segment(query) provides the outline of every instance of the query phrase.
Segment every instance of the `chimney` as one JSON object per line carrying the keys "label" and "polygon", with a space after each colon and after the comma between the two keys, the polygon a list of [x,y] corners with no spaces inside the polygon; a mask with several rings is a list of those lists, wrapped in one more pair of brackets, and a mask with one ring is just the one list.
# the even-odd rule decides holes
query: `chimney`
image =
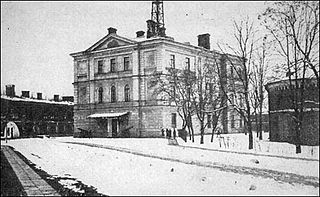
{"label": "chimney", "polygon": [[109,27],[108,30],[108,34],[114,34],[112,33],[116,34],[117,31],[118,30],[112,27]]}
{"label": "chimney", "polygon": [[59,95],[54,95],[54,101],[57,102],[59,101]]}
{"label": "chimney", "polygon": [[38,100],[42,100],[42,93],[37,93],[37,98]]}
{"label": "chimney", "polygon": [[144,36],[145,32],[143,31],[138,31],[136,32],[137,38],[145,37]]}
{"label": "chimney", "polygon": [[147,33],[147,38],[154,37],[156,34],[156,23],[152,20],[147,20],[147,30],[148,28]]}
{"label": "chimney", "polygon": [[7,84],[9,85],[6,85],[6,95],[10,97],[14,97],[15,95],[15,85],[11,84]]}
{"label": "chimney", "polygon": [[29,98],[30,96],[29,92],[30,93],[31,92],[27,91],[22,91],[22,97]]}
{"label": "chimney", "polygon": [[206,33],[208,34],[204,34],[198,35],[198,46],[200,47],[204,47],[206,49],[210,50],[210,34]]}

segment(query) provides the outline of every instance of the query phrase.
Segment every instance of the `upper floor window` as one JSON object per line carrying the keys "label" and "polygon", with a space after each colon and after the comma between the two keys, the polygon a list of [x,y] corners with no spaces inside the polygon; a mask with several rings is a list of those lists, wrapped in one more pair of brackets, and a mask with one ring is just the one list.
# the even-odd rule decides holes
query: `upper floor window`
{"label": "upper floor window", "polygon": [[98,102],[101,103],[103,102],[103,89],[101,86],[98,91]]}
{"label": "upper floor window", "polygon": [[103,60],[99,60],[98,63],[98,73],[102,73],[103,71]]}
{"label": "upper floor window", "polygon": [[129,69],[129,63],[130,65],[129,57],[124,57],[124,71],[130,70]]}
{"label": "upper floor window", "polygon": [[189,70],[190,70],[190,58],[186,57],[186,63],[185,61],[186,65],[186,69]]}
{"label": "upper floor window", "polygon": [[124,87],[124,92],[125,100],[126,102],[130,101],[130,88],[128,84]]}
{"label": "upper floor window", "polygon": [[87,74],[87,62],[85,61],[79,61],[78,64],[78,69],[77,67],[78,75],[83,75]]}
{"label": "upper floor window", "polygon": [[111,102],[116,102],[116,90],[115,86],[112,86],[111,89]]}
{"label": "upper floor window", "polygon": [[172,55],[171,53],[170,58],[170,64],[171,68],[175,68],[175,55]]}
{"label": "upper floor window", "polygon": [[110,60],[110,72],[115,72],[116,70],[116,59],[114,58]]}

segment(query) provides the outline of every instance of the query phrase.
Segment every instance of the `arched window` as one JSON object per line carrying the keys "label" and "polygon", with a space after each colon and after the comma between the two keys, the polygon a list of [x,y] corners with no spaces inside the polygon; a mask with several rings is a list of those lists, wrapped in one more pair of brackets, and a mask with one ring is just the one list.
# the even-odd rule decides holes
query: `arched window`
{"label": "arched window", "polygon": [[98,91],[98,102],[101,103],[103,102],[103,89],[101,86]]}
{"label": "arched window", "polygon": [[111,89],[111,102],[116,102],[116,90],[115,86],[112,86]]}
{"label": "arched window", "polygon": [[124,91],[125,100],[126,102],[130,101],[130,88],[128,84],[126,86],[125,84]]}

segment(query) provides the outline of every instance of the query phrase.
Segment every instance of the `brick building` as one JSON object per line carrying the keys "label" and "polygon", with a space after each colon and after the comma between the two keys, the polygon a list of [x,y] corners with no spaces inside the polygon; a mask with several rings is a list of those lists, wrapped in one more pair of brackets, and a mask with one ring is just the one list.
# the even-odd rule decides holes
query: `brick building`
{"label": "brick building", "polygon": [[[289,87],[289,80],[283,80],[270,83],[266,84],[266,90],[268,91],[269,109],[269,126],[270,130],[269,137],[271,141],[285,142],[294,143],[295,135],[293,116],[294,111],[293,104],[294,103],[291,95],[291,91]],[[302,126],[302,130],[300,138],[303,145],[319,145],[319,88],[317,85],[316,79],[306,79],[305,84],[305,90],[304,94],[305,99],[304,110],[304,116]],[[301,86],[301,79],[296,80],[298,81],[292,80],[294,85],[296,81],[299,87],[295,86],[294,89],[295,93]]]}
{"label": "brick building", "polygon": [[[138,31],[136,37],[131,39],[119,36],[115,28],[109,27],[107,35],[86,50],[70,54],[74,59],[74,129],[74,136],[79,137],[82,129],[92,131],[94,137],[154,137],[161,136],[161,128],[175,127],[180,128],[182,123],[177,113],[176,108],[167,101],[159,98],[153,94],[154,89],[150,87],[150,80],[152,80],[155,71],[165,73],[167,67],[183,68],[187,66],[194,70],[197,61],[205,56],[212,59],[218,56],[222,66],[227,73],[227,68],[226,61],[222,61],[222,56],[217,52],[210,49],[209,34],[198,35],[198,46],[194,46],[187,43],[176,42],[173,38],[167,36],[146,38],[143,31]],[[240,127],[243,125],[238,115],[232,110],[225,109],[222,116],[223,127],[225,132],[238,132]],[[232,125],[228,120],[232,116]],[[211,128],[207,128],[207,132],[211,132]],[[195,131],[198,131],[196,124]]]}

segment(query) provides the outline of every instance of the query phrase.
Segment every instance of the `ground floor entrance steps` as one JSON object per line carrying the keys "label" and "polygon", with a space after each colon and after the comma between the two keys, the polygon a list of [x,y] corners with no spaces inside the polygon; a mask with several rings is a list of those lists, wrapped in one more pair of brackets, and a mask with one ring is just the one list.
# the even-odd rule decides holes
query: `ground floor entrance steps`
{"label": "ground floor entrance steps", "polygon": [[61,196],[44,180],[27,164],[8,146],[5,146],[1,145],[1,150],[4,154],[13,169],[25,191],[28,196]]}

